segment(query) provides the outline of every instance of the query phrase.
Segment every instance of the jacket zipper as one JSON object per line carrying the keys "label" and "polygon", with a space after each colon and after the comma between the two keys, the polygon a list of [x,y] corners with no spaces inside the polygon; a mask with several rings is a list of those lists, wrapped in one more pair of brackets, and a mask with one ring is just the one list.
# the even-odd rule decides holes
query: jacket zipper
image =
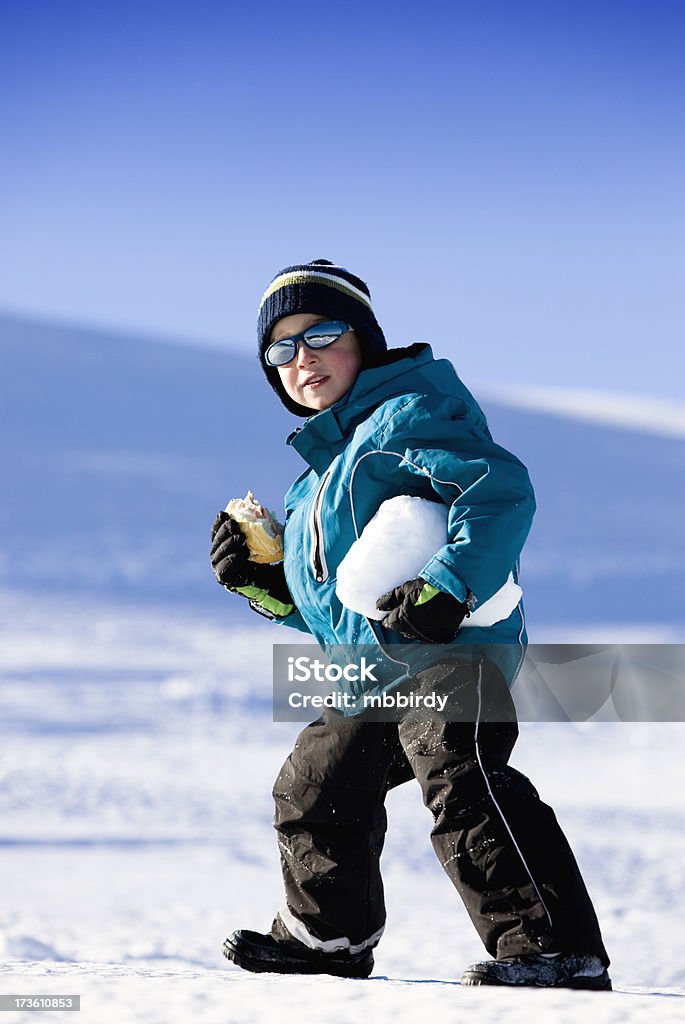
{"label": "jacket zipper", "polygon": [[321,520],[321,510],[324,494],[330,480],[332,469],[328,469],[320,485],[312,507],[310,522],[311,544],[310,562],[317,582],[322,584],[328,577],[328,570],[325,558],[323,530]]}

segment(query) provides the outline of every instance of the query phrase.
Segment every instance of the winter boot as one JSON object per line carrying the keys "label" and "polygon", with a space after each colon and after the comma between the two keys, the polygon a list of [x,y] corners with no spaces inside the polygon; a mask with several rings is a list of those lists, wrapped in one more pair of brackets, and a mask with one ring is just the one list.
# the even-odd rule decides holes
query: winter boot
{"label": "winter boot", "polygon": [[514,956],[497,960],[475,963],[463,975],[461,981],[462,985],[532,986],[598,990],[611,991],[611,981],[603,962],[596,955],[565,953],[537,954]]}
{"label": "winter boot", "polygon": [[344,951],[326,953],[310,949],[295,939],[287,941],[278,941],[268,934],[263,934],[248,930],[237,930],[224,941],[223,954],[238,966],[250,972],[268,972],[286,974],[324,974],[348,978],[368,978],[374,966],[374,959],[370,948],[354,954]]}

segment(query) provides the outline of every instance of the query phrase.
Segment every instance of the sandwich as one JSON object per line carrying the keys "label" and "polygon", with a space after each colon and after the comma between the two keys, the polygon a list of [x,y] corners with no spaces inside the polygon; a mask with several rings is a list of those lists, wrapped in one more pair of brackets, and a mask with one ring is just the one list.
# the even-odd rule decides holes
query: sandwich
{"label": "sandwich", "polygon": [[282,527],[270,512],[256,501],[252,492],[248,491],[246,497],[233,499],[227,505],[225,510],[228,515],[239,524],[241,530],[245,535],[249,551],[249,560],[259,563],[270,563],[282,561],[284,556],[282,538]]}

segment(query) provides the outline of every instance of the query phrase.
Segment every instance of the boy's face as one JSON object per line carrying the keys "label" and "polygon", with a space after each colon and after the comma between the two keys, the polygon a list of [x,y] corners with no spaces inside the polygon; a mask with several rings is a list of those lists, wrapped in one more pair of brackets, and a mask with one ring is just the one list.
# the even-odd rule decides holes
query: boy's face
{"label": "boy's face", "polygon": [[[361,353],[358,338],[352,329],[324,349],[314,350],[307,347],[303,342],[299,342],[297,354],[289,364],[277,368],[284,388],[290,398],[296,402],[315,411],[327,409],[346,393],[353,384],[361,368]],[[271,330],[270,342],[296,335],[317,323],[323,322],[331,318],[321,315],[305,313],[291,315],[280,319]]]}

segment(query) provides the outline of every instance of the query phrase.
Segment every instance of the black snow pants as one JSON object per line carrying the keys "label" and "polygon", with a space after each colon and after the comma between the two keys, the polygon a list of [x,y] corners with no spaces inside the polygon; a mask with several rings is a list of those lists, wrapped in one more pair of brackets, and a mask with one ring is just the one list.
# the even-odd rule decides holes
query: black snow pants
{"label": "black snow pants", "polygon": [[449,720],[424,710],[407,712],[397,721],[371,721],[364,716],[346,717],[332,710],[302,730],[274,785],[275,820],[285,887],[285,902],[271,929],[277,940],[295,937],[313,949],[356,951],[377,945],[385,924],[384,895],[379,863],[386,829],[385,796],[390,789],[415,777],[433,817],[432,844],[441,864],[457,890],[488,952],[497,959],[519,954],[564,951],[593,954],[609,964],[592,904],[571,849],[551,808],[541,801],[530,780],[507,764],[518,735],[514,707],[502,676],[494,665],[485,660],[473,665],[442,663],[415,676],[413,691],[450,692],[450,707],[461,710]]}

